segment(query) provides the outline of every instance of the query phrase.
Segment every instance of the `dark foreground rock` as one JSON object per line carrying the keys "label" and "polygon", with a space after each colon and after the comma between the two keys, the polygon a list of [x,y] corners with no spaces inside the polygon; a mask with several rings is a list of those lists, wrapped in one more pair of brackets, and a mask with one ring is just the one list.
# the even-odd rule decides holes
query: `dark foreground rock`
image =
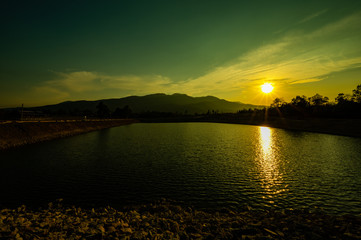
{"label": "dark foreground rock", "polygon": [[361,216],[332,216],[319,212],[310,212],[305,210],[271,211],[262,211],[248,210],[236,212],[227,210],[219,212],[213,212],[199,211],[192,208],[179,206],[166,201],[141,206],[129,207],[120,211],[110,207],[98,209],[82,209],[74,207],[63,207],[60,201],[56,203],[50,203],[47,209],[32,211],[23,206],[16,209],[4,209],[0,211],[0,239],[361,239]]}
{"label": "dark foreground rock", "polygon": [[45,141],[79,134],[103,129],[137,122],[136,120],[128,119],[124,119],[122,120],[100,120],[74,121],[70,121],[34,122],[15,122],[0,124],[0,150],[23,145]]}

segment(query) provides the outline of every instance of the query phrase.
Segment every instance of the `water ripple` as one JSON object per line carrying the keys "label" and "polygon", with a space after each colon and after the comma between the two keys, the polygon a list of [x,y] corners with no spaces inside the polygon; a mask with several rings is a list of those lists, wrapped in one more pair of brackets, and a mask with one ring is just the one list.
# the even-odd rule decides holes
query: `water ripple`
{"label": "water ripple", "polygon": [[1,180],[3,184],[3,196],[0,205],[32,204],[37,205],[62,197],[72,203],[87,206],[108,205],[119,206],[155,200],[162,197],[173,199],[203,208],[220,208],[224,207],[241,208],[246,205],[256,208],[276,208],[280,209],[320,207],[331,213],[361,213],[361,139],[319,134],[297,134],[283,130],[264,127],[206,123],[179,123],[175,124],[137,124],[110,129],[25,147],[20,151],[11,150],[0,153]]}

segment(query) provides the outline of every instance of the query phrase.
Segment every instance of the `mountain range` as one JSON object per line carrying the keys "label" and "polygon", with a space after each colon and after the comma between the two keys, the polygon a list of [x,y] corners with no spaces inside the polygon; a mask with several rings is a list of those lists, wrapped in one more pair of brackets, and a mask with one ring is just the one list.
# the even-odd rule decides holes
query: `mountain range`
{"label": "mountain range", "polygon": [[216,111],[220,113],[233,113],[244,109],[264,107],[263,106],[240,103],[241,102],[232,102],[212,96],[200,97],[193,97],[183,94],[175,93],[177,94],[168,95],[161,93],[142,96],[132,96],[115,99],[105,99],[93,101],[87,101],[83,100],[79,101],[68,101],[57,104],[30,108],[27,109],[31,110],[52,111],[50,112],[63,111],[67,112],[76,111],[89,111],[96,112],[98,103],[102,102],[113,112],[116,108],[122,108],[126,106],[129,106],[133,113],[152,112],[150,111],[159,112],[186,113],[190,114],[199,113],[206,113],[209,111]]}

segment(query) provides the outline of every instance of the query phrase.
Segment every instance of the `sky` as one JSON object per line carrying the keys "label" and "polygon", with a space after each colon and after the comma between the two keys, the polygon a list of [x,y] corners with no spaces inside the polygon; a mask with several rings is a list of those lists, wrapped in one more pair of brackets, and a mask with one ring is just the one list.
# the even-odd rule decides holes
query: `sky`
{"label": "sky", "polygon": [[[183,93],[194,97],[212,95],[226,100],[254,104],[270,104],[274,98],[280,97],[287,101],[298,95],[312,96],[317,93],[334,100],[338,93],[351,93],[361,81],[361,0],[305,0],[301,1],[277,0],[239,0],[235,1],[191,0],[145,0],[93,1],[67,0],[40,1],[2,0],[0,4],[0,107],[37,106],[75,100],[93,100],[159,93]],[[274,86],[274,91],[267,95],[261,92],[260,86],[267,81]]]}

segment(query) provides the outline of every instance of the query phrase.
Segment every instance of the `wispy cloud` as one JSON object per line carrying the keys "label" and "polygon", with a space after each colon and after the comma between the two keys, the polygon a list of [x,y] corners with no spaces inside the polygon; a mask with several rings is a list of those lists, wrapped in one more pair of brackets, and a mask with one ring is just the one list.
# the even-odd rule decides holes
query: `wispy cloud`
{"label": "wispy cloud", "polygon": [[105,97],[109,91],[118,92],[120,96],[125,93],[132,94],[137,94],[139,95],[156,92],[168,92],[172,87],[174,85],[169,78],[160,75],[144,76],[137,76],[133,75],[123,76],[112,76],[96,72],[80,71],[75,72],[64,73],[60,72],[55,72],[56,77],[55,80],[46,81],[39,86],[33,87],[33,92],[37,94],[45,94],[54,96],[56,99],[61,98],[65,98],[76,99],[82,96],[92,95],[93,96],[102,96],[103,92]]}
{"label": "wispy cloud", "polygon": [[[361,14],[357,13],[329,24],[312,32],[296,32],[288,33],[278,40],[260,47],[242,55],[231,63],[223,66],[218,67],[200,77],[191,78],[181,82],[176,82],[167,77],[159,75],[145,76],[130,75],[126,76],[112,76],[101,73],[84,71],[65,73],[56,73],[56,79],[46,82],[34,89],[39,92],[43,91],[50,92],[62,97],[75,98],[81,94],[90,93],[94,96],[103,92],[115,91],[119,93],[112,97],[119,97],[132,94],[140,95],[158,92],[170,93],[179,92],[185,93],[195,96],[214,95],[228,99],[235,95],[239,96],[243,90],[256,86],[267,80],[276,84],[302,84],[325,80],[329,74],[358,66],[361,67],[361,33],[358,28],[361,24]],[[304,23],[328,11],[323,10],[302,20]],[[246,98],[246,91],[241,94]]]}
{"label": "wispy cloud", "polygon": [[205,91],[220,89],[246,88],[264,81],[269,81],[276,82],[280,84],[299,84],[320,81],[326,78],[328,74],[335,72],[342,71],[357,66],[361,66],[361,50],[360,46],[361,38],[361,34],[357,29],[361,24],[361,14],[357,13],[341,20],[327,25],[315,31],[307,33],[302,32],[294,33],[289,33],[277,41],[258,48],[240,57],[236,62],[229,65],[217,68],[201,77],[190,79],[183,85],[189,87],[191,91],[199,93],[202,91],[193,87],[196,86],[202,86]]}
{"label": "wispy cloud", "polygon": [[322,15],[328,11],[328,9],[325,9],[323,10],[313,14],[306,17],[297,23],[304,23],[309,21],[320,16],[321,15]]}

